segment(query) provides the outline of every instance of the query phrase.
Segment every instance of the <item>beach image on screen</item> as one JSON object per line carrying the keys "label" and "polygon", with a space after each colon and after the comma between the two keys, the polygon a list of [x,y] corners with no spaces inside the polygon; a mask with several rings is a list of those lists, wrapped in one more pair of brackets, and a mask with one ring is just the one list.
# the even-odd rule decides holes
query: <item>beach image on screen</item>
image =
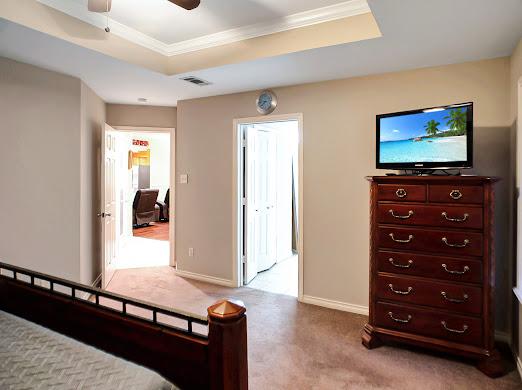
{"label": "beach image on screen", "polygon": [[468,107],[457,107],[436,111],[424,112],[413,114],[381,118],[380,125],[380,152],[379,159],[381,163],[413,163],[467,161],[467,113]]}

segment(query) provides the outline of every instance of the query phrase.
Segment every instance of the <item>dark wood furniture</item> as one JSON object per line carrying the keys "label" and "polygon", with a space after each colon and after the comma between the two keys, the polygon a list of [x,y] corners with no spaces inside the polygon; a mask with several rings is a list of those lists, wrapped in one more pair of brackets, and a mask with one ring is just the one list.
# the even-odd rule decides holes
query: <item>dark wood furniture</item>
{"label": "dark wood furniture", "polygon": [[240,301],[221,300],[208,308],[208,318],[200,317],[147,303],[22,268],[0,263],[0,309],[41,325],[122,358],[152,369],[182,389],[248,389],[246,308]]}
{"label": "dark wood furniture", "polygon": [[499,356],[494,347],[494,314],[493,195],[494,178],[470,176],[379,176],[367,178],[371,183],[370,289],[369,322],[364,328],[361,341],[369,350],[386,341],[398,341],[461,355],[478,360],[478,369],[493,377],[503,374]]}

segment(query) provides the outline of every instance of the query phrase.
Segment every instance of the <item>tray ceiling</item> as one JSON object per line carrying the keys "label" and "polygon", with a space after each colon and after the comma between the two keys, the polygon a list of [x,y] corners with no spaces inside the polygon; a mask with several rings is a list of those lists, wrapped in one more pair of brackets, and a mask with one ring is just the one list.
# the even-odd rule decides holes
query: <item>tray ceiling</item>
{"label": "tray ceiling", "polygon": [[[196,10],[188,11],[173,5],[165,0],[113,0],[109,18],[111,33],[165,55],[171,56],[231,43],[243,40],[358,15],[371,12],[366,0],[352,0],[348,1],[330,0],[204,0]],[[94,13],[87,10],[87,0],[37,0],[39,2],[99,28],[105,28],[107,21],[106,14]]]}

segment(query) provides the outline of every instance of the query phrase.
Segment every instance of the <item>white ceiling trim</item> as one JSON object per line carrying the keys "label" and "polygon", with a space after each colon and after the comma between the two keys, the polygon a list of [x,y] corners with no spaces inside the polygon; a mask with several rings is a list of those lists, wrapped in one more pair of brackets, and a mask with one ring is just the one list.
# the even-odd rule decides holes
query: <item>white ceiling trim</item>
{"label": "white ceiling trim", "polygon": [[[109,18],[111,33],[132,42],[167,56],[173,56],[205,49],[289,30],[313,25],[371,12],[366,0],[351,0],[337,4],[294,14],[272,21],[244,26],[188,40],[167,44],[140,32],[130,27]],[[102,29],[106,27],[107,17],[103,14],[88,12],[84,4],[79,0],[37,0],[41,3]]]}
{"label": "white ceiling trim", "polygon": [[176,55],[209,48],[253,38],[317,24],[371,12],[366,0],[352,0],[330,6],[320,8],[287,16],[278,20],[250,25],[224,31],[189,40],[176,43],[169,45],[168,51],[168,55]]}
{"label": "white ceiling trim", "polygon": [[[86,5],[80,0],[36,0],[39,2],[75,18],[104,30],[107,24],[107,18],[105,13],[88,12]],[[110,33],[157,52],[164,55],[168,55],[167,51],[169,45],[162,42],[128,26],[109,18]]]}

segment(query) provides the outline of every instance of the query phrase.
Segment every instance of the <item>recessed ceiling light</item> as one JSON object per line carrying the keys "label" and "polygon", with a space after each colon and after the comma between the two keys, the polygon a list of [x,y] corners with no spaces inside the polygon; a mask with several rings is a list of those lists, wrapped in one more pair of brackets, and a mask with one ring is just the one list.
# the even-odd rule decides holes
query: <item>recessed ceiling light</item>
{"label": "recessed ceiling light", "polygon": [[139,103],[140,102],[145,103],[149,100],[146,98],[141,97],[137,99]]}

